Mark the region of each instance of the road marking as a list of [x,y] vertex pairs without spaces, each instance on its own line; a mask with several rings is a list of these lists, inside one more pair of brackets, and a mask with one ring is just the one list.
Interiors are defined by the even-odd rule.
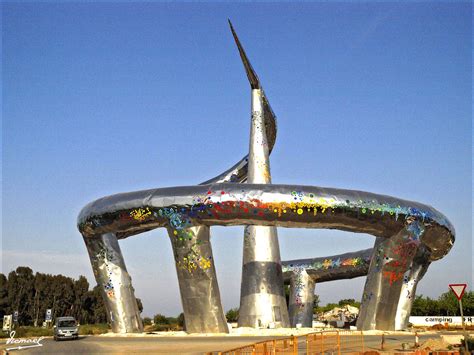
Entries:
[[35,345],[31,345],[21,346],[9,348],[5,349],[8,351],[13,350],[20,350],[28,348],[36,347],[41,346],[43,346],[43,344],[37,344]]

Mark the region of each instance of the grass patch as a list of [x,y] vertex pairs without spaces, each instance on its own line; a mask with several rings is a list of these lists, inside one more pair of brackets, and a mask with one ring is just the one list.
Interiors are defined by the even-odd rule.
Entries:
[[80,325],[79,330],[79,334],[82,335],[94,335],[103,334],[109,332],[110,329],[108,324],[104,323],[100,323],[102,324],[90,324]]
[[[29,337],[53,336],[53,329],[51,328],[47,328],[28,326],[20,326],[13,330],[16,332],[14,337],[16,338]],[[1,332],[0,338],[10,338],[10,333]]]

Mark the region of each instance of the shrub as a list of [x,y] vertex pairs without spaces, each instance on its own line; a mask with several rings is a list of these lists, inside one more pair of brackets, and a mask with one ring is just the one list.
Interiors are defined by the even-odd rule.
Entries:
[[185,325],[185,320],[184,313],[180,313],[177,319],[178,323],[179,326],[184,327]]
[[161,314],[156,314],[154,317],[154,321],[155,325],[160,324],[169,324],[169,322],[168,318]]
[[[51,328],[47,328],[28,326],[20,326],[15,329],[14,328],[15,333],[14,337],[16,338],[27,337],[31,337],[52,336],[53,334],[53,329]],[[10,333],[1,332],[1,338],[10,338]]]
[[108,324],[104,323],[100,323],[98,324],[90,324],[80,325],[79,328],[79,334],[82,335],[95,335],[107,333],[110,329]]
[[[470,351],[473,351],[474,349],[474,338],[470,336],[467,339],[467,344]],[[461,344],[464,348],[465,346],[465,342],[466,342],[464,338],[461,340]]]
[[237,308],[232,308],[234,309],[230,309],[226,314],[227,323],[228,322],[234,322],[238,321],[239,313],[239,309]]

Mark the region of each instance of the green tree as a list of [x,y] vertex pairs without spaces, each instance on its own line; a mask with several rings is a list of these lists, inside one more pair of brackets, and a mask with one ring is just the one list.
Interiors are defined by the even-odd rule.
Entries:
[[[427,315],[432,316],[460,316],[459,303],[452,291],[448,291],[439,296],[437,300],[422,296],[423,295],[416,296],[412,306],[411,315],[414,316],[423,316]],[[463,300],[463,310],[465,315],[470,315],[474,314],[474,291],[464,293]]]
[[85,324],[91,324],[96,323],[94,319],[94,310],[96,301],[94,292],[90,290],[85,294],[84,301],[82,304],[81,309],[81,314],[79,320],[80,323]]
[[168,324],[173,325],[178,325],[178,321],[177,317],[166,317]]
[[158,325],[160,324],[164,325],[168,325],[169,323],[169,321],[167,317],[161,314],[156,314],[154,317],[154,323]]
[[7,285],[7,297],[9,305],[9,311],[12,313],[18,310],[18,323],[21,325],[31,325],[34,315],[34,277],[32,269],[28,267],[23,267],[19,266],[16,270],[9,273]]
[[342,307],[346,305],[349,305],[355,307],[360,308],[360,302],[357,301],[353,299],[343,299],[338,302],[338,304],[341,308]]
[[[453,292],[449,291],[444,293],[438,298],[439,308],[438,313],[439,311],[439,315],[448,316],[460,316],[459,304],[457,299]],[[463,301],[465,301],[464,297],[466,296],[466,295],[463,297]]]
[[428,315],[427,312],[427,302],[423,295],[417,295],[414,300],[411,311],[411,315],[414,316],[421,316]]
[[239,317],[239,308],[231,308],[226,314],[227,323],[228,322],[237,322]]
[[52,310],[53,319],[57,317],[66,316],[72,316],[75,297],[74,290],[74,282],[72,278],[61,275],[53,275],[50,290],[51,290],[50,299],[48,303],[49,306]]
[[439,315],[440,313],[440,304],[437,300],[427,297],[426,300],[426,314],[429,315]]
[[[97,286],[90,290],[88,281],[83,275],[77,280],[61,275],[54,275],[39,273],[34,274],[30,268],[21,266],[9,273],[7,277],[0,273],[0,311],[1,315],[14,313],[12,311],[19,310],[19,325],[41,325],[45,317],[46,309],[52,309],[53,317],[71,315],[77,318],[81,324],[92,323],[103,323],[107,321],[107,315],[105,305],[103,300],[101,287]],[[139,300],[139,306],[141,311],[141,304]]]
[[317,308],[319,307],[320,299],[319,295],[315,294],[314,296],[313,303],[313,309]]
[[74,282],[74,293],[73,312],[73,316],[82,323],[82,315],[83,305],[87,296],[89,289],[89,284],[86,278],[81,275],[78,280]]
[[184,313],[180,313],[177,319],[178,321],[178,325],[184,328],[182,329],[185,329],[185,320]]
[[2,273],[0,273],[0,319],[3,319],[3,316],[9,312],[8,291],[8,280],[6,276]]
[[327,312],[331,310],[336,307],[339,307],[339,305],[335,303],[329,303],[324,306],[321,307],[321,306],[317,308],[317,311],[318,313],[323,312]]
[[462,297],[463,311],[464,315],[474,315],[474,291],[469,291],[471,292],[466,292],[463,298]]
[[33,304],[34,312],[34,316],[33,323],[35,327],[42,323],[44,316],[45,307],[46,292],[49,286],[50,286],[48,280],[52,275],[48,275],[40,273],[36,273],[34,279],[34,290],[35,288],[34,295]]
[[92,290],[94,296],[93,301],[93,323],[106,323],[107,321],[107,313],[105,305],[102,294],[101,286],[97,285]]
[[146,325],[151,325],[152,321],[150,317],[144,317],[143,320],[143,324]]

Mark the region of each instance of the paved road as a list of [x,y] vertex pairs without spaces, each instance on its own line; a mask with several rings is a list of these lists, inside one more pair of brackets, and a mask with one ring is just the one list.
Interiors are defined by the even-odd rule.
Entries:
[[[10,351],[11,354],[15,353],[36,354],[102,354],[106,353],[121,354],[145,353],[168,354],[202,354],[206,352],[225,349],[231,349],[256,342],[276,338],[274,337],[206,337],[201,336],[197,337],[188,336],[186,337],[159,337],[141,338],[88,336],[73,340],[65,340],[56,342],[51,338],[42,340],[43,347],[30,348],[22,350]],[[5,349],[4,341],[1,349]]]
[[[42,340],[43,346],[21,350],[10,351],[9,353],[41,354],[139,354],[145,353],[166,354],[202,354],[206,352],[227,350],[261,341],[276,338],[272,337],[246,336],[241,337],[217,336],[194,336],[178,337],[174,336],[146,337],[115,337],[88,336],[73,340],[68,340],[57,342],[50,338]],[[401,349],[401,343],[414,344],[414,335],[409,333],[405,335],[385,335],[385,350]],[[364,340],[366,350],[380,350],[381,335],[365,335]],[[424,342],[430,338],[439,338],[440,334],[420,334],[420,343]],[[306,346],[304,337],[299,337],[299,353],[305,353]],[[0,350],[12,345],[6,346],[4,340],[0,344]],[[456,332],[448,332],[452,335]]]

